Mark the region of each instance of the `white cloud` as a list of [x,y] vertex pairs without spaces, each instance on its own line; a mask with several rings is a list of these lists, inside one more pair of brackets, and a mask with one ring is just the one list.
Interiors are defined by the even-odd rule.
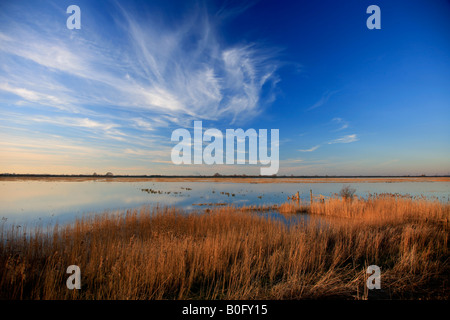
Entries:
[[[160,150],[169,155],[170,151],[166,130],[174,126],[191,126],[193,119],[235,122],[252,118],[262,112],[267,104],[273,101],[275,95],[271,91],[278,81],[276,74],[279,64],[276,60],[277,51],[261,47],[254,43],[226,43],[218,33],[215,23],[217,16],[212,20],[206,10],[195,9],[183,19],[179,19],[176,24],[158,23],[160,17],[148,16],[140,22],[130,11],[122,9],[115,13],[114,22],[106,28],[91,21],[90,31],[70,32],[51,15],[51,9],[38,6],[33,14],[24,13],[19,19],[10,12],[0,12],[4,27],[0,32],[0,104],[3,105],[0,120],[17,131],[27,128],[31,141],[34,135],[40,136],[46,133],[59,133],[61,142],[66,139],[90,149],[85,160],[101,145],[101,152],[116,157],[130,156],[137,160],[153,156],[163,158],[155,160],[165,161],[162,155],[150,150]],[[58,152],[56,144],[50,144],[46,150]],[[222,8],[220,14],[223,18],[226,10]],[[11,138],[11,142],[21,142],[16,138]]]
[[[125,29],[128,33],[132,50],[128,53],[131,61],[135,62],[132,67],[136,74],[134,78],[142,88],[140,94],[149,97],[142,105],[179,117],[185,115],[199,119],[219,120],[224,118],[239,119],[239,115],[245,114],[247,118],[260,112],[264,102],[262,98],[262,87],[267,83],[276,81],[275,72],[279,65],[274,59],[274,51],[258,49],[256,45],[236,45],[229,47],[220,44],[217,37],[215,27],[209,20],[206,12],[200,11],[194,13],[177,27],[170,27],[152,24],[139,24],[128,12],[123,11],[126,23]],[[143,84],[139,79],[146,79]],[[140,97],[133,92],[133,97]]]
[[321,146],[319,145],[317,145],[309,149],[301,149],[297,151],[306,152],[312,152],[316,150]]
[[337,117],[332,119],[332,122],[338,124],[336,125],[340,125],[338,126],[340,127],[333,131],[340,131],[348,128],[349,126],[348,122],[341,118]]
[[45,122],[63,126],[82,127],[90,129],[97,129],[105,131],[110,131],[115,128],[119,127],[119,125],[112,123],[104,123],[100,122],[87,118],[63,117],[53,117],[53,118],[41,116],[33,117],[33,121],[40,122]]
[[151,131],[155,130],[155,125],[141,118],[134,118],[136,119],[132,119],[137,127],[143,129],[147,130],[151,130]]
[[329,142],[328,143],[328,144],[345,143],[349,143],[354,142],[359,140],[359,139],[356,134],[351,134],[353,135],[347,135],[337,139],[333,140]]
[[[141,24],[128,12],[122,9],[124,19],[114,27],[126,36],[117,40],[118,48],[94,34],[87,39],[65,37],[65,33],[42,33],[25,24],[17,24],[8,36],[0,32],[0,53],[16,56],[35,63],[34,68],[24,74],[20,66],[9,68],[9,78],[16,80],[8,87],[0,88],[13,93],[30,102],[63,106],[67,103],[92,106],[109,104],[128,111],[152,112],[160,116],[167,115],[177,122],[183,118],[219,120],[225,119],[236,120],[250,117],[259,113],[265,102],[262,98],[262,89],[265,84],[276,81],[275,72],[279,65],[274,59],[275,52],[259,48],[253,44],[227,46],[218,40],[215,27],[209,20],[206,12],[199,10],[176,26],[159,25],[149,16],[146,24]],[[54,82],[61,84],[59,78],[62,74],[75,77],[62,88],[50,92],[38,85],[44,77],[48,83]]]
[[62,109],[64,104],[62,100],[55,96],[47,94],[34,91],[24,88],[16,87],[12,86],[7,83],[0,83],[0,90],[12,93],[28,101],[42,104],[55,107]]

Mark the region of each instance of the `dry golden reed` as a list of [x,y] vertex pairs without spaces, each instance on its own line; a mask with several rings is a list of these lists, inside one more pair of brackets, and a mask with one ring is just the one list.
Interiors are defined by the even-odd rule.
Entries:
[[[111,213],[84,218],[66,226],[58,226],[50,230],[39,229],[27,236],[17,226],[2,230],[0,245],[0,299],[320,299],[327,298],[350,299],[448,299],[449,254],[448,249],[450,205],[438,202],[387,197],[365,199],[328,199],[306,206],[292,202],[276,207],[284,214],[289,223],[270,218],[260,213],[265,208],[251,207],[243,208],[219,207],[187,215],[177,208],[145,207],[120,213]],[[378,265],[381,269],[381,290],[368,290],[366,286],[366,270],[369,265]],[[68,265],[78,265],[81,270],[81,290],[69,290],[66,286]],[[294,222],[299,211],[311,213],[301,222]]]

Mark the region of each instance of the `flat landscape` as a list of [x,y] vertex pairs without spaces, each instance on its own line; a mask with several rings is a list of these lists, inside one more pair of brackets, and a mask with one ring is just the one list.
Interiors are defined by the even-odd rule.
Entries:
[[[448,299],[450,295],[448,279],[450,257],[448,252],[450,204],[422,199],[415,199],[387,194],[366,199],[348,197],[344,192],[341,197],[324,199],[305,204],[300,201],[285,202],[276,207],[252,206],[235,207],[229,206],[210,208],[187,214],[177,207],[147,207],[119,212],[109,212],[76,219],[73,223],[30,231],[16,226],[2,227],[0,246],[0,299],[7,299],[290,299]],[[67,278],[66,269],[70,265],[78,265],[82,271],[82,290],[67,290],[65,283]],[[371,264],[381,268],[381,290],[369,290],[366,285],[369,275],[366,270]],[[264,211],[274,211],[284,216],[285,222],[264,215]],[[309,220],[295,219],[306,214]]]
[[107,177],[103,176],[60,176],[30,175],[8,176],[0,176],[0,181],[46,180],[51,181],[103,181],[126,182],[146,181],[153,182],[216,182],[239,183],[375,183],[415,182],[450,182],[450,177],[382,177],[322,177],[318,178],[312,177],[305,178],[287,177],[244,177],[240,176],[204,177],[152,177],[140,176],[136,177],[116,176]]
[[[166,0],[47,1],[23,0],[0,2],[0,295],[14,316],[23,310],[41,314],[18,300],[147,300],[145,314],[181,319],[188,315],[212,317],[246,316],[278,319],[307,316],[303,300],[336,301],[344,315],[388,314],[377,302],[401,300],[402,313],[421,300],[437,300],[429,314],[450,300],[450,107],[450,0],[418,1],[342,1]],[[338,317],[336,308],[312,303],[314,316],[323,318],[322,309]],[[116,306],[123,310],[121,302],[100,304],[102,314]],[[53,311],[53,305],[31,302],[46,308],[43,316]],[[81,315],[78,302],[65,308]],[[372,307],[359,300],[378,300]],[[352,309],[356,304],[364,308],[362,313]]]

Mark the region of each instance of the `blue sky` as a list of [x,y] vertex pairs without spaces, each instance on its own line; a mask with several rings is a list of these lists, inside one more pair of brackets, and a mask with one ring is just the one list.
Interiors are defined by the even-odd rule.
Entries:
[[[16,1],[0,3],[0,172],[23,173],[83,174],[113,172],[117,174],[259,174],[260,165],[172,165],[170,156],[172,147],[171,132],[178,128],[192,129],[194,120],[202,120],[204,129],[280,129],[280,175],[385,175],[450,174],[450,1],[372,1],[356,0],[334,1],[135,1]],[[368,30],[366,8],[373,3],[381,8],[381,30]],[[81,8],[81,29],[66,29],[67,7],[74,4]]]

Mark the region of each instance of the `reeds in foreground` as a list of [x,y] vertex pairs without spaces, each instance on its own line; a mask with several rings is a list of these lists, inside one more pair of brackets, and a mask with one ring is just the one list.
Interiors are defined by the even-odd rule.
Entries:
[[[327,298],[352,299],[382,298],[389,299],[449,299],[448,273],[450,275],[448,247],[450,205],[437,202],[379,197],[366,200],[327,199],[307,207],[312,216],[307,222],[288,224],[264,217],[256,211],[227,207],[213,208],[201,214],[186,214],[175,208],[143,208],[118,214],[103,214],[81,219],[71,225],[56,227],[50,231],[38,230],[31,235],[25,235],[16,228],[3,230],[0,245],[0,298],[7,299],[319,299]],[[381,290],[366,290],[366,269],[370,264],[381,267]],[[66,286],[68,265],[78,265],[81,270],[81,290],[69,290]],[[297,212],[294,203],[280,206],[287,212]]]

